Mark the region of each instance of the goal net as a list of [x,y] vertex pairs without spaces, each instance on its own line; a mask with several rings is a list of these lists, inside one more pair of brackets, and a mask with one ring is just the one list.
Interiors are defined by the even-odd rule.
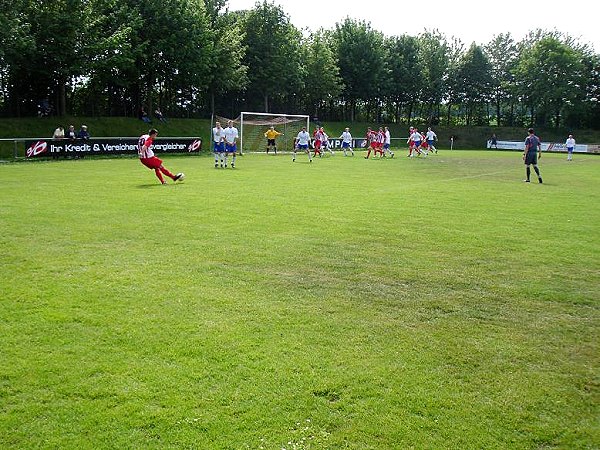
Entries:
[[[265,152],[267,148],[267,140],[264,133],[272,126],[274,130],[281,133],[276,139],[276,145],[277,151],[293,151],[293,147],[295,138],[302,127],[306,127],[309,132],[310,119],[308,115],[295,115],[247,112],[242,112],[240,116],[236,119],[232,119],[235,125],[239,127],[240,138],[238,151],[241,153],[250,152]],[[221,123],[224,128],[229,119],[221,117],[216,117]]]

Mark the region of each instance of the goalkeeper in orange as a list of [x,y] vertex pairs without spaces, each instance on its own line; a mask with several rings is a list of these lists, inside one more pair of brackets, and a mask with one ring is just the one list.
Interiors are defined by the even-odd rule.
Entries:
[[271,126],[264,134],[265,138],[267,138],[267,147],[266,151],[267,155],[269,153],[269,149],[272,148],[273,149],[275,154],[277,153],[276,140],[277,136],[283,136],[283,133],[280,133],[274,129],[274,126]]

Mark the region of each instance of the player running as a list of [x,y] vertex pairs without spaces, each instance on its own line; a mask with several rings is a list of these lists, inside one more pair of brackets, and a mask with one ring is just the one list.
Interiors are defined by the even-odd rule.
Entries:
[[157,177],[163,185],[167,182],[163,179],[163,174],[167,176],[176,182],[179,181],[183,181],[185,176],[182,172],[175,175],[163,166],[163,161],[155,156],[152,148],[154,140],[158,134],[157,129],[150,129],[148,133],[141,136],[138,141],[138,155],[142,164],[152,170],[154,170]]
[[413,157],[413,152],[417,152],[420,156],[422,154],[421,149],[422,136],[419,132],[417,128],[412,128],[411,126],[412,132],[408,139],[409,147],[409,157]]
[[426,141],[428,145],[429,149],[437,154],[437,150],[433,143],[437,140],[438,140],[436,133],[432,131],[431,127],[428,127],[428,130],[425,137],[426,137]]

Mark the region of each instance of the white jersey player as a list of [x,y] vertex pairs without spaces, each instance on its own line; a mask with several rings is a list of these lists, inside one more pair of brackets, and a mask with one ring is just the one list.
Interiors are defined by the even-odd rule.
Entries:
[[302,127],[301,131],[298,134],[295,140],[294,146],[293,157],[293,163],[296,159],[296,152],[298,149],[303,151],[308,154],[309,162],[312,162],[312,157],[310,151],[310,134],[307,132],[306,127]]
[[352,136],[350,132],[348,126],[342,133],[338,139],[342,139],[342,147],[344,154],[344,156],[347,156],[347,153],[348,149],[351,153],[353,157],[354,155],[354,151],[352,147]]

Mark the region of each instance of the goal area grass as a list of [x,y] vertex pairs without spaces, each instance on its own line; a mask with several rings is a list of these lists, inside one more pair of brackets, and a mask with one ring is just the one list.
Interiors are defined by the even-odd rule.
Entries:
[[522,183],[525,171],[519,152],[444,151],[426,158],[408,158],[396,148],[396,158],[376,160],[329,154],[310,163],[305,156],[251,154],[238,157],[235,169],[216,169],[210,156],[163,156],[167,169],[187,174],[184,183],[163,185],[134,158],[95,159],[0,164],[0,225],[2,229],[0,267],[0,448],[237,448],[267,449],[514,448],[600,448],[599,293],[600,157],[577,154],[571,163],[562,154],[544,154],[539,164],[545,183]]

